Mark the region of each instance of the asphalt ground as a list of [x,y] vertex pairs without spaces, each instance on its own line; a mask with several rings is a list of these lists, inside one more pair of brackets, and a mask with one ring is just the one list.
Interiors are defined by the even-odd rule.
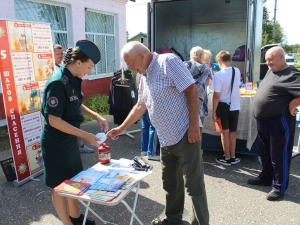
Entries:
[[[300,225],[300,157],[296,156],[292,161],[289,187],[282,201],[272,202],[266,200],[266,194],[270,191],[270,187],[251,186],[246,183],[247,179],[253,177],[257,176],[261,169],[258,158],[254,156],[240,155],[241,159],[241,163],[230,167],[227,167],[216,164],[215,158],[220,156],[221,152],[204,151],[204,157],[203,155],[205,179],[210,215],[210,225],[246,225],[250,224],[261,225]],[[2,171],[0,171],[0,225],[38,225],[42,224],[61,225],[61,223],[51,201],[50,193],[51,189],[46,187],[43,182],[43,175],[37,177],[41,181],[31,181],[19,187],[14,187],[12,183],[7,181]],[[136,212],[143,223],[149,225],[155,217],[164,215],[165,197],[162,187],[160,162],[150,161],[153,165],[153,173],[145,178],[141,183]],[[111,148],[112,159],[125,158],[130,159],[140,154],[140,133],[136,133],[134,140],[126,136],[122,136],[116,141],[109,140],[108,144]],[[130,218],[130,213],[123,204],[111,207],[91,203],[92,208],[102,216],[105,220],[121,225],[129,224]],[[85,170],[97,163],[97,154],[95,150],[95,153],[87,154],[81,154],[84,168]],[[186,193],[184,216],[185,224],[189,224],[192,213],[191,199]],[[101,131],[95,121],[82,125],[82,129],[95,134]],[[133,190],[125,199],[128,204],[132,205],[135,192]],[[0,153],[1,160],[11,157],[11,151],[5,151]],[[111,116],[106,116],[111,128],[114,127]],[[131,126],[130,130],[135,130],[140,128],[140,123]],[[103,224],[90,213],[88,216],[96,220],[96,224]],[[84,212],[84,207],[80,206],[81,212]],[[138,224],[135,220],[134,224]]]

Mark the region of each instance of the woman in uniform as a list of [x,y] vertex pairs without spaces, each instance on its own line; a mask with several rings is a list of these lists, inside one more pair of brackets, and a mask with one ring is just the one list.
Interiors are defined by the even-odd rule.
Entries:
[[[81,79],[84,75],[92,72],[94,65],[99,62],[101,57],[99,49],[94,43],[87,40],[82,40],[77,42],[75,47],[67,50],[64,60],[65,66],[58,69],[56,73],[52,75],[46,84],[42,106],[42,113],[45,119],[44,128],[41,139],[41,145],[44,162],[44,182],[50,188],[54,188],[65,180],[71,178],[83,170],[80,153],[78,147],[77,136],[85,139],[90,144],[97,147],[99,146],[95,135],[79,129],[79,125],[84,121],[83,115],[89,116],[97,120],[101,128],[107,131],[109,127],[107,121],[102,117],[82,104]],[[64,225],[78,224],[82,224],[84,216],[79,212],[77,199],[67,198],[69,207],[69,214],[67,209],[66,198],[59,195],[52,189],[52,199],[55,209]],[[88,219],[86,224],[92,225],[96,222]]]

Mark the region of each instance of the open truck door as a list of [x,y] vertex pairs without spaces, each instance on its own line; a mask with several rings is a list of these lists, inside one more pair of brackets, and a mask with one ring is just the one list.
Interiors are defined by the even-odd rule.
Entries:
[[270,45],[266,45],[261,48],[261,53],[260,70],[260,80],[262,80],[266,74],[268,70],[268,67],[265,60],[265,55],[268,50],[273,47],[277,46],[281,46],[281,44],[268,44]]
[[252,81],[257,82],[260,78],[260,66],[261,48],[262,36],[263,6],[263,2],[259,0],[257,1],[248,0],[247,5],[248,5],[247,16],[247,40],[246,44],[247,48],[245,60],[246,65],[245,67],[246,81]]
[[235,51],[239,46],[246,45],[246,53],[245,61],[239,61],[237,66],[245,77],[245,82],[250,81],[258,81],[260,77],[260,53],[262,36],[263,0],[240,0],[236,1],[214,0],[151,0],[148,9],[148,46],[151,51],[159,51],[162,49],[174,47],[182,55],[185,60],[189,60],[189,53],[191,48],[198,45],[205,49],[209,49],[213,53],[212,64],[215,60],[215,55],[222,50],[228,50],[233,55]]

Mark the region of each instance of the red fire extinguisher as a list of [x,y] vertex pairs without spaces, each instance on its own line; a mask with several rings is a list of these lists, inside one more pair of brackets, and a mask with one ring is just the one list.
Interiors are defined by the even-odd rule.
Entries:
[[105,164],[110,162],[111,159],[110,148],[104,141],[98,148],[98,160],[101,164]]

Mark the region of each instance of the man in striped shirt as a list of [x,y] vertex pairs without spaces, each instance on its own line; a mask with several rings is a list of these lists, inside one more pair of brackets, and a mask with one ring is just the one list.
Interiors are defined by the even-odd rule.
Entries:
[[108,136],[113,139],[117,139],[120,134],[127,129],[140,118],[147,109],[148,109],[150,119],[157,132],[161,146],[161,157],[163,188],[166,192],[166,201],[165,218],[158,218],[152,221],[152,225],[161,225],[182,224],[182,218],[184,206],[184,186],[187,186],[187,191],[193,202],[193,212],[192,225],[209,225],[209,216],[204,179],[202,155],[200,151],[200,126],[202,126],[199,116],[199,109],[198,92],[191,74],[178,57],[171,54],[164,54],[160,55],[150,52],[148,48],[138,42],[129,42],[122,48],[121,55],[131,70],[135,70],[139,73],[144,75],[141,79],[139,87],[138,101],[126,119],[119,127],[115,128],[108,132]]

